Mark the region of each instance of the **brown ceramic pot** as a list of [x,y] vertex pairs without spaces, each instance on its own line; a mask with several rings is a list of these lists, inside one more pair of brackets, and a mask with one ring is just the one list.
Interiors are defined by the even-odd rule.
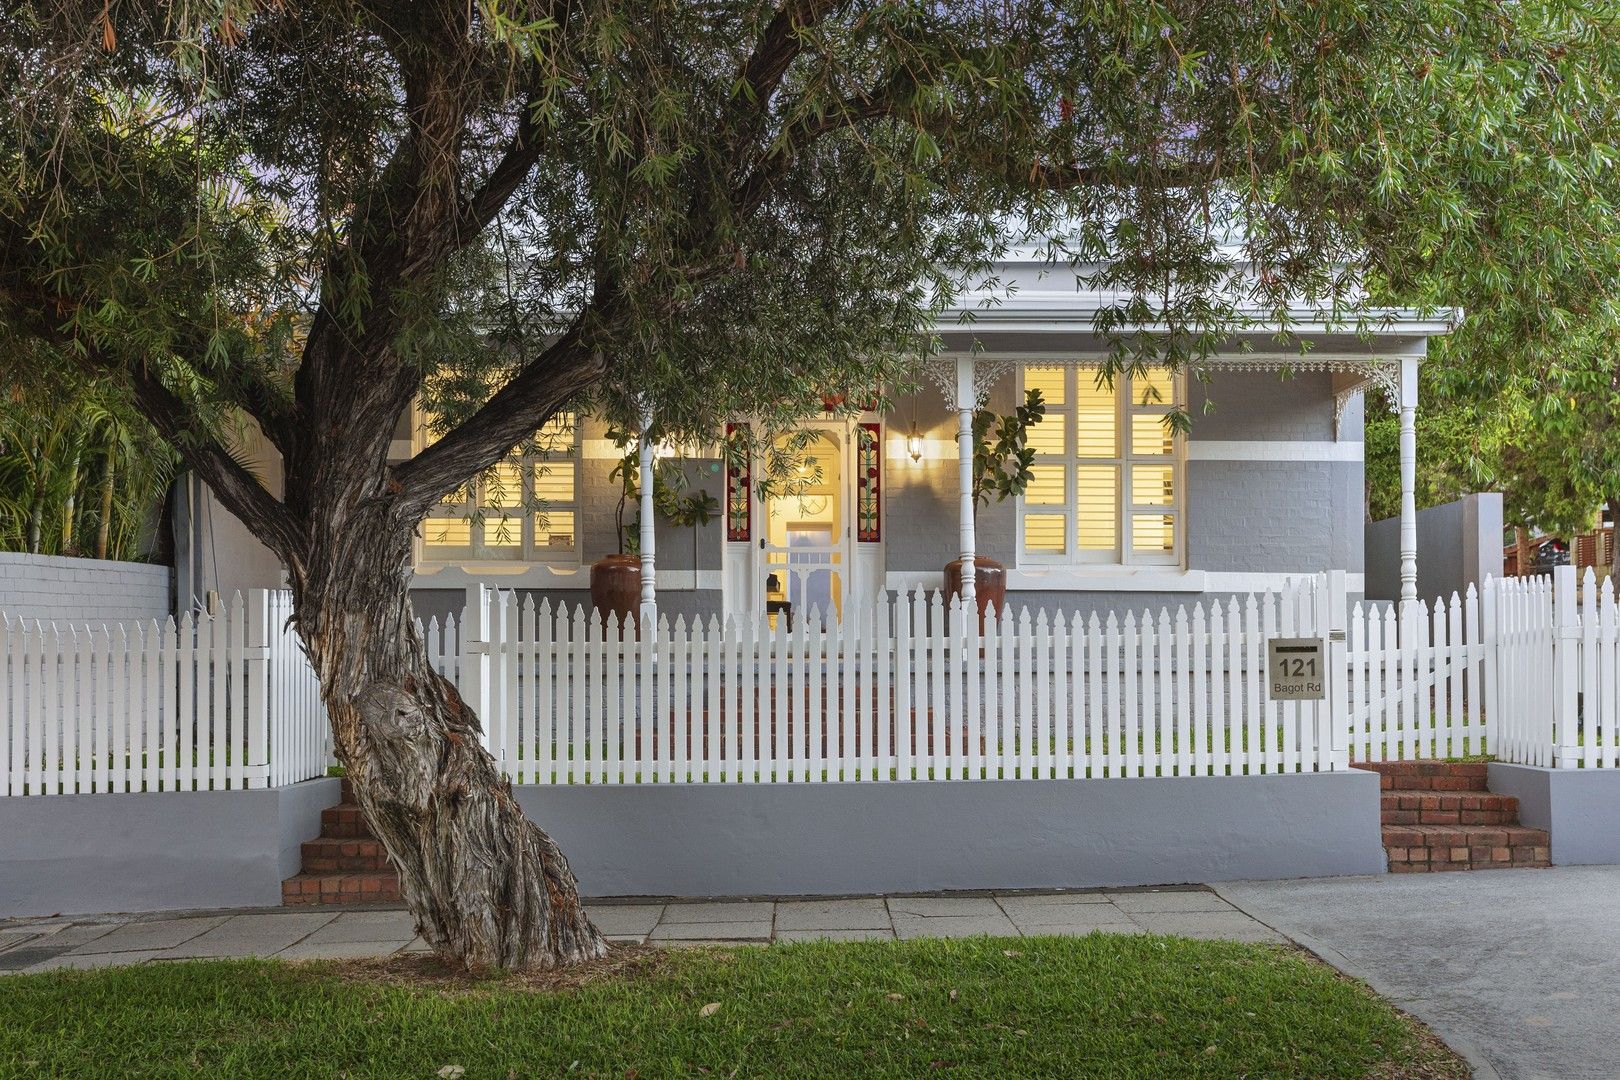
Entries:
[[[975,571],[975,589],[982,632],[985,610],[993,609],[999,613],[1004,609],[1006,600],[1006,570],[1003,564],[983,556],[976,556],[974,561]],[[947,599],[961,595],[962,577],[962,560],[956,559],[946,564],[944,572]]]
[[607,624],[616,621],[622,626],[627,625],[633,626],[639,610],[641,586],[641,565],[639,556],[620,554],[604,556],[592,564],[590,572],[590,592],[593,606]]

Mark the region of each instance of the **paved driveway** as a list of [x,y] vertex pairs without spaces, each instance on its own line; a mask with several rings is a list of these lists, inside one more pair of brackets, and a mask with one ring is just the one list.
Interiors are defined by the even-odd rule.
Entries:
[[1578,1080],[1620,1077],[1620,867],[1608,866],[1221,884],[1217,892],[1261,921],[1308,946],[1430,1024],[1453,1046],[1469,1055],[1484,1078],[1494,1072],[1507,1080]]

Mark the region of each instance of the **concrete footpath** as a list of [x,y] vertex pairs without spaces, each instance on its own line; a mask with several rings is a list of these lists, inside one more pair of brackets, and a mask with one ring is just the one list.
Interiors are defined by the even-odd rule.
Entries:
[[[586,905],[599,928],[613,940],[670,944],[743,943],[821,939],[836,940],[1111,933],[1159,933],[1191,937],[1281,943],[1286,939],[1237,910],[1205,887],[1049,893],[864,897],[837,899],[638,902],[595,901]],[[408,913],[399,908],[355,907],[41,919],[0,922],[0,973],[32,972],[187,959],[254,956],[298,959],[371,957],[425,950]]]
[[1452,1046],[1468,1056],[1484,1080],[1585,1080],[1620,1076],[1620,865],[1220,884],[1217,892],[1237,907],[1303,945],[1429,1024]]

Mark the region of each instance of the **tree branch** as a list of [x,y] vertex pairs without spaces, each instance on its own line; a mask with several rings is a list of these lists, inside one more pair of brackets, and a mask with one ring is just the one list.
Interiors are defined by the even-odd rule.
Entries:
[[822,115],[802,117],[785,129],[774,150],[764,158],[732,192],[733,211],[741,216],[755,209],[768,193],[771,186],[785,175],[800,151],[819,139],[839,130],[895,113],[901,102],[902,88],[898,78],[891,78],[883,91],[873,95],[861,94],[844,99],[837,107]]
[[194,411],[147,370],[123,371],[130,381],[135,402],[160,433],[223,502],[225,506],[268,545],[292,569],[304,560],[298,529],[283,503],[270,494],[211,434],[198,430],[192,421]]
[[749,89],[749,95],[761,117],[768,115],[769,100],[774,94],[792,63],[803,51],[803,32],[820,23],[841,6],[841,0],[792,0],[781,6],[766,27],[753,53],[742,69],[741,80]]
[[1150,184],[1160,187],[1196,187],[1239,176],[1265,175],[1280,167],[1281,162],[1273,153],[1250,160],[1242,160],[1239,168],[1233,168],[1219,156],[1201,161],[1185,161],[1166,166],[1121,164],[1117,165],[1093,166],[1031,164],[1027,176],[1019,178],[1032,187],[1040,190],[1061,191],[1084,187],[1138,187]]
[[540,99],[537,93],[531,93],[524,101],[516,130],[505,148],[501,158],[477,190],[465,203],[456,225],[454,243],[456,247],[465,246],[475,238],[495,219],[537,164],[545,148],[542,126],[534,117]]
[[[586,345],[583,327],[586,315],[582,313],[571,328],[516,374],[467,419],[409,461],[393,468],[393,476],[404,512],[414,520],[422,516],[437,500],[502,459],[518,443],[549,420],[564,404],[600,378],[606,364],[598,351]],[[592,305],[585,310],[599,314],[610,305]]]

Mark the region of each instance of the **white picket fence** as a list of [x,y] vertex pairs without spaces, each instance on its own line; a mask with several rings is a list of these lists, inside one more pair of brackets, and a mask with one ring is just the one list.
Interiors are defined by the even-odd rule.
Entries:
[[1620,764],[1620,614],[1612,577],[1598,583],[1593,569],[1587,568],[1577,591],[1574,571],[1563,566],[1555,576],[1555,609],[1572,613],[1556,623],[1556,664],[1551,682],[1556,696],[1550,724],[1535,734],[1556,746],[1556,764],[1562,767],[1617,768]]
[[326,771],[326,724],[314,675],[292,632],[285,627],[290,601],[286,594],[254,590],[234,597],[212,614],[185,614],[178,620],[59,627],[49,622],[3,617],[0,625],[0,795],[25,795],[259,788],[293,783]]
[[1272,594],[1169,611],[1067,617],[1023,610],[988,616],[984,628],[939,594],[916,593],[824,626],[814,615],[774,629],[765,621],[659,619],[641,633],[606,623],[588,608],[557,608],[507,593],[478,593],[460,625],[430,623],[424,632],[441,673],[457,658],[461,693],[487,719],[487,744],[516,783],[802,782],[1236,775],[1345,768],[1347,744],[1333,739],[1327,703],[1271,702],[1264,684],[1266,640],[1275,636],[1323,636],[1331,591],[1325,574]]
[[[1343,574],[1304,577],[1278,593],[1098,618],[1013,609],[978,620],[938,594],[914,593],[825,626],[812,615],[794,625],[659,617],[641,628],[606,625],[595,613],[475,587],[462,617],[421,627],[429,658],[483,718],[487,744],[514,783],[720,783],[1226,776],[1342,770],[1360,762],[1489,754],[1502,761],[1558,767],[1620,768],[1620,612],[1612,584],[1562,568],[1549,578],[1490,580],[1482,590],[1397,610],[1387,604],[1346,607]],[[326,772],[329,737],[315,677],[288,623],[289,596],[255,590],[212,613],[149,623],[67,627],[0,617],[0,787],[6,795],[222,789],[287,785]],[[1328,664],[1326,701],[1273,702],[1265,682],[1266,641],[1277,636],[1323,638]]]

